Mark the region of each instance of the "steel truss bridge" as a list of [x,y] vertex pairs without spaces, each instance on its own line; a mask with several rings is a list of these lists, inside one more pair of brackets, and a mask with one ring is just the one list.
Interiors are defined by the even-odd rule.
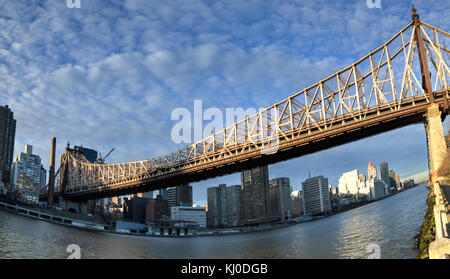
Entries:
[[66,148],[65,153],[60,156],[60,168],[54,195],[71,200],[84,200],[143,192],[205,179],[297,157],[411,124],[424,121],[426,112],[430,103],[438,103],[444,116],[449,113],[449,101],[450,97],[449,82],[450,73],[449,66],[450,50],[445,46],[450,34],[419,20],[418,15],[414,12],[413,21],[382,45],[354,63],[275,104],[180,150],[163,157],[139,161],[109,164],[100,164],[90,163],[77,150]]

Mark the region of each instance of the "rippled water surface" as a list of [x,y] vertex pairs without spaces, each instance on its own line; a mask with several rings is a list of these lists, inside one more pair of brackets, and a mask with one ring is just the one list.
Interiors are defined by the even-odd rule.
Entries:
[[416,254],[413,237],[419,230],[426,208],[425,202],[428,191],[424,184],[414,188],[385,199],[353,210],[315,221],[269,231],[227,236],[184,238],[157,238],[119,235],[81,230],[48,223],[0,211],[0,258],[67,258],[66,247],[71,244],[78,244],[81,248],[81,258],[368,258],[367,247],[371,244],[377,244],[381,250],[381,258],[414,258]]

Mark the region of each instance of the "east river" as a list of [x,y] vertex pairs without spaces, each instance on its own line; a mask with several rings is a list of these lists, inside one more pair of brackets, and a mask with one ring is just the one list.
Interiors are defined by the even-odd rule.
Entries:
[[81,258],[283,258],[366,258],[376,250],[368,250],[368,247],[379,247],[380,258],[415,258],[416,254],[414,235],[419,231],[426,208],[425,200],[429,190],[424,184],[379,201],[323,219],[268,231],[234,235],[184,238],[165,238],[121,235],[90,231],[67,227],[16,215],[0,210],[0,258],[68,258],[67,246],[76,243],[80,248]]

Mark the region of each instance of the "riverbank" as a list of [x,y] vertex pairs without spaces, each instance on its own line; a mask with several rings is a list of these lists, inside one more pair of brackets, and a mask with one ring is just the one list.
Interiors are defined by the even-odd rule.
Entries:
[[430,243],[435,240],[435,227],[434,212],[435,196],[433,192],[433,187],[429,186],[432,184],[428,184],[427,187],[429,191],[426,202],[427,206],[427,210],[424,216],[425,219],[423,223],[419,232],[415,235],[416,243],[415,248],[418,249],[417,259],[428,259],[429,257],[428,251]]

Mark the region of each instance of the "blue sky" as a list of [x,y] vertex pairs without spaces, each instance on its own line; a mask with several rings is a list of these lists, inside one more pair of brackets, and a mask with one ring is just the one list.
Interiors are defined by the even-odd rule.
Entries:
[[[178,107],[184,107],[192,111],[195,99],[202,100],[205,108],[216,107],[224,111],[231,107],[256,108],[265,107],[294,93],[360,58],[383,43],[411,21],[411,1],[393,1],[381,0],[381,9],[368,9],[366,0],[344,1],[203,1],[191,0],[169,1],[133,0],[115,1],[81,0],[82,9],[68,9],[64,0],[30,1],[13,1],[1,0],[0,5],[0,103],[9,104],[15,114],[17,122],[15,154],[23,150],[25,144],[34,145],[33,151],[42,157],[44,165],[48,168],[51,136],[57,136],[57,153],[62,153],[66,142],[93,148],[105,154],[112,148],[117,148],[108,158],[110,162],[139,160],[164,155],[185,146],[171,142],[170,131],[175,122],[171,120],[171,112]],[[310,169],[313,175],[320,174],[327,176],[331,185],[336,185],[341,173],[356,168],[366,174],[369,160],[377,166],[384,160],[404,178],[427,170],[424,125],[413,125],[360,141],[270,166],[270,177],[285,176],[290,177],[294,188],[298,188]],[[450,25],[450,8],[447,1],[423,1],[413,1],[422,20],[448,32]],[[193,184],[195,201],[203,205],[206,201],[206,188],[220,183],[237,184],[241,181],[238,173]]]

